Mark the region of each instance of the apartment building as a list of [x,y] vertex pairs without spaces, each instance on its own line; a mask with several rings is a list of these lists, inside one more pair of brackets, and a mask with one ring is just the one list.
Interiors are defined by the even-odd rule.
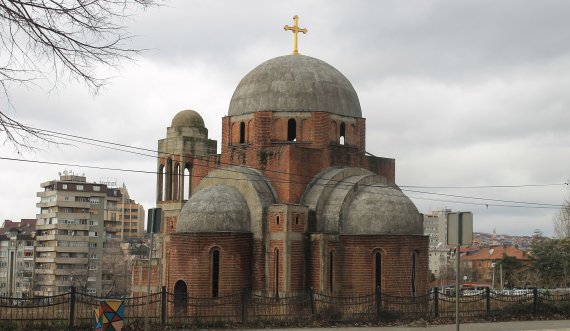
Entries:
[[114,201],[107,205],[107,209],[105,211],[105,227],[108,237],[115,239],[119,239],[123,241],[133,238],[141,238],[144,234],[145,212],[144,208],[134,200],[130,198],[128,190],[124,184],[120,189],[121,198],[116,204]]
[[85,293],[96,295],[101,295],[109,280],[102,278],[103,273],[105,246],[116,236],[119,220],[122,216],[124,197],[121,189],[107,186],[107,184],[87,182],[86,178],[66,171],[56,180],[47,181],[41,184],[43,191],[36,193],[40,200],[37,205],[41,213],[37,215],[35,275],[34,295],[54,295],[68,292],[72,286]]
[[36,219],[26,219],[19,222],[13,222],[7,219],[0,229],[0,296],[23,298],[30,296],[32,290],[34,266],[35,223]]

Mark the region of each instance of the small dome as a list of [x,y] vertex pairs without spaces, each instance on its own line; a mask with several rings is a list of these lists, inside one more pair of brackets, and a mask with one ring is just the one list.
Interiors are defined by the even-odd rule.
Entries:
[[180,212],[179,219],[177,223],[176,232],[183,233],[226,232],[251,232],[250,212],[246,202],[238,190],[232,186],[224,185],[217,185],[205,188],[195,193],[184,206]]
[[423,218],[412,201],[396,186],[368,186],[360,189],[352,202],[342,226],[342,233],[351,234],[398,234],[419,235],[423,234]]
[[172,120],[172,123],[171,127],[205,127],[203,119],[199,113],[193,110],[184,110],[177,113]]
[[348,79],[339,71],[323,61],[303,55],[287,55],[268,60],[249,72],[239,83],[231,99],[228,115],[233,116],[252,113],[260,111],[301,112],[327,112],[343,116],[356,117],[362,116],[359,100],[356,92]]

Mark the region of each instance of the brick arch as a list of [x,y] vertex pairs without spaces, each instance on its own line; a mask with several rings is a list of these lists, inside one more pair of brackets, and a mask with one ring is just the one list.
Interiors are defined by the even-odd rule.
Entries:
[[356,131],[356,127],[355,124],[350,124],[347,129],[348,130],[347,133],[346,143],[352,145],[356,145],[358,140]]
[[247,134],[247,138],[246,142],[249,144],[254,143],[253,139],[254,135],[253,130],[253,125],[251,120],[250,119],[247,123],[247,131],[246,129]]
[[231,123],[230,134],[229,141],[230,145],[232,145],[239,141],[239,123],[233,122],[235,123]]
[[300,121],[299,130],[299,141],[309,141],[312,139],[311,135],[312,133],[309,120],[307,119],[303,119]]
[[337,135],[338,129],[338,125],[336,121],[331,121],[330,125],[330,129],[329,138],[330,142],[338,143],[338,133]]

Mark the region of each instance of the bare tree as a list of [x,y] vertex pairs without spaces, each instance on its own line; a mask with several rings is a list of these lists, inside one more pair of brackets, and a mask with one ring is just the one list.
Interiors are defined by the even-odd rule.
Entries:
[[563,204],[561,208],[555,217],[553,221],[554,225],[555,234],[561,239],[570,237],[570,199],[566,199]]
[[[33,84],[38,79],[45,79],[57,85],[62,75],[70,79],[84,82],[95,93],[107,82],[108,78],[97,76],[96,69],[101,65],[117,68],[121,60],[128,59],[142,50],[127,47],[127,41],[133,37],[127,33],[124,21],[129,17],[128,10],[138,7],[146,8],[162,0],[0,0],[0,87],[10,105],[9,88],[11,84]],[[6,110],[0,109],[0,134],[5,135],[4,142],[11,142],[17,149],[21,147],[30,148],[29,139],[34,138],[49,140],[49,136],[36,129],[18,121],[7,114]]]

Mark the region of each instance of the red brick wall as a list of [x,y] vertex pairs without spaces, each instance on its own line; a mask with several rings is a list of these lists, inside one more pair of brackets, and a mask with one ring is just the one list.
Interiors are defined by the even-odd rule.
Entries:
[[412,295],[411,289],[412,269],[412,255],[417,251],[416,266],[416,294],[424,294],[428,289],[429,268],[428,264],[429,256],[428,249],[429,237],[421,235],[383,235],[361,236],[349,236],[341,235],[340,240],[342,247],[342,253],[336,261],[340,264],[337,269],[343,276],[338,279],[343,292],[354,293],[371,293],[374,289],[374,252],[380,249],[383,253],[382,258],[382,291],[391,295],[408,296]]
[[211,256],[213,248],[219,248],[220,254],[219,296],[234,294],[244,288],[251,288],[251,270],[252,234],[210,233],[175,233],[170,235],[170,253],[168,262],[169,270],[169,278],[167,282],[167,291],[173,291],[175,283],[179,280],[185,281],[188,287],[189,297],[212,297],[212,260]]
[[293,293],[299,293],[304,291],[305,287],[305,246],[303,241],[291,241],[289,247],[289,268],[290,282],[289,291]]

